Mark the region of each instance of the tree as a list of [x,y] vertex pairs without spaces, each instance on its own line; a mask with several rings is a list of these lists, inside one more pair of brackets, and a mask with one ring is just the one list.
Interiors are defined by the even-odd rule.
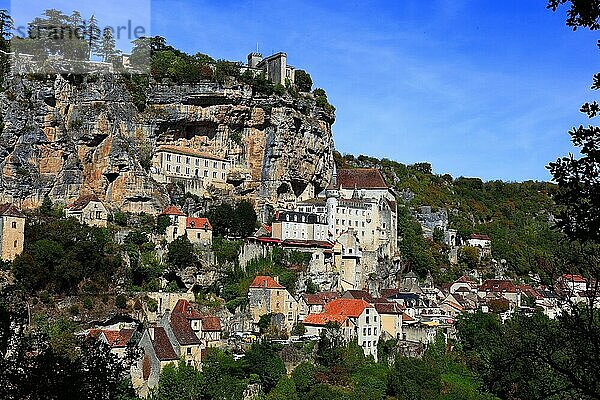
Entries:
[[566,24],[575,30],[579,27],[586,27],[592,30],[600,29],[599,18],[600,20],[600,3],[596,0],[549,0],[547,6],[548,9],[555,11],[562,5],[566,3],[570,3],[570,7],[567,13],[567,19]]
[[346,344],[339,324],[334,322],[328,322],[324,327],[321,332],[316,354],[316,358],[318,363],[326,367],[334,365],[340,362],[343,354],[345,344]]
[[235,231],[236,235],[244,238],[251,235],[256,229],[257,216],[251,203],[245,200],[243,200],[236,205],[235,212]]
[[312,84],[313,84],[310,74],[303,70],[297,70],[296,69],[295,74],[294,82],[300,92],[310,92],[312,88]]
[[247,372],[258,375],[261,383],[266,392],[270,391],[286,373],[285,365],[281,359],[274,350],[270,343],[262,341],[257,343],[253,343],[251,347],[246,353],[244,359]]
[[101,41],[98,48],[96,55],[101,56],[104,62],[112,62],[119,53],[116,49],[116,43],[113,35],[112,28],[106,27],[103,32]]
[[91,15],[88,21],[85,35],[85,39],[88,45],[88,49],[87,58],[90,59],[92,53],[96,53],[100,47],[101,30],[98,25],[98,22],[95,15]]
[[270,391],[266,397],[266,400],[299,400],[294,381],[288,377],[284,375],[280,379],[274,389]]
[[194,246],[184,234],[171,242],[167,247],[168,250],[167,255],[167,260],[171,266],[179,270],[184,269],[192,265],[197,261],[197,257],[194,251]]
[[312,363],[308,362],[304,362],[297,365],[292,372],[291,376],[295,384],[296,389],[298,393],[303,394],[309,392],[311,388],[315,383],[315,375],[317,371],[316,367]]

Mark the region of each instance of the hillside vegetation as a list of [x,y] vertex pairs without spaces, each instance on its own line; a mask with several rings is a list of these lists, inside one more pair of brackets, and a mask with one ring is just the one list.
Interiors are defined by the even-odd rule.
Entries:
[[434,211],[444,207],[448,211],[450,229],[456,229],[462,238],[468,238],[471,233],[487,234],[492,240],[492,258],[498,261],[505,260],[509,273],[524,276],[531,271],[539,274],[545,280],[549,280],[554,274],[558,258],[569,250],[563,234],[554,229],[552,222],[555,205],[551,197],[556,185],[546,182],[525,181],[520,183],[497,181],[485,182],[477,178],[453,177],[448,174],[440,175],[433,173],[430,163],[407,165],[394,161],[361,155],[357,157],[336,153],[334,157],[338,168],[372,167],[381,169],[386,181],[397,193],[399,209],[399,236],[402,241],[400,248],[404,262],[419,274],[424,275],[429,269],[440,280],[452,279],[463,272],[466,263],[452,270],[447,263],[448,248],[442,243],[424,239],[420,227],[411,214],[421,206],[431,206]]

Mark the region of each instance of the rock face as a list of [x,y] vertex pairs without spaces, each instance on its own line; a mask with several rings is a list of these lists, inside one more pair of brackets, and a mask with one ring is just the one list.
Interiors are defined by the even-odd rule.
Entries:
[[156,212],[170,201],[166,187],[154,181],[149,173],[152,155],[160,144],[184,145],[200,151],[232,160],[234,167],[228,176],[230,194],[235,197],[248,197],[256,201],[257,208],[263,205],[277,206],[291,198],[311,196],[326,186],[333,171],[332,114],[316,106],[311,94],[294,97],[253,95],[251,87],[236,83],[221,85],[210,82],[191,85],[162,84],[143,82],[140,78],[111,74],[92,74],[81,77],[67,75],[45,76],[7,76],[0,97],[0,110],[3,122],[0,137],[0,202],[14,202],[24,208],[39,206],[46,194],[55,201],[69,203],[83,194],[95,193],[110,206],[129,211]]

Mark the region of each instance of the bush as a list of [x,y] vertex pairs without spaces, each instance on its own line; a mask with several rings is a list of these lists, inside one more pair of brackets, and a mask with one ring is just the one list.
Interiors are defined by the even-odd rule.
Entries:
[[147,307],[150,312],[156,312],[158,309],[158,303],[155,299],[151,298],[149,298],[147,302]]
[[90,297],[86,297],[84,300],[83,304],[85,309],[89,310],[93,308],[93,302],[91,298]]
[[115,299],[115,306],[121,309],[125,309],[127,306],[127,299],[125,295],[123,294],[118,294]]
[[281,96],[285,94],[286,90],[285,86],[279,83],[278,83],[273,86],[273,93],[277,95]]
[[313,84],[311,76],[306,71],[302,70],[297,70],[296,69],[294,82],[300,92],[310,92]]

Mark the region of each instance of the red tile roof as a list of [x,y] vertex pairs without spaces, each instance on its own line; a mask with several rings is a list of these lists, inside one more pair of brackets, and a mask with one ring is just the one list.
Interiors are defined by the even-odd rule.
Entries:
[[398,303],[394,302],[388,302],[386,303],[377,303],[374,305],[376,310],[380,314],[402,314],[402,308]]
[[381,289],[380,292],[381,297],[388,298],[393,296],[399,293],[399,289],[393,288],[388,288],[386,289]]
[[171,329],[177,340],[180,345],[193,345],[200,344],[201,342],[197,335],[192,329],[189,320],[185,317],[179,314],[172,314],[170,319],[170,323]]
[[177,360],[178,358],[173,348],[165,330],[161,327],[154,327],[154,339],[152,342],[157,358],[161,361]]
[[303,294],[302,296],[308,305],[325,305],[326,303],[339,297],[339,294],[336,292],[319,292],[314,294]]
[[89,195],[84,195],[79,197],[75,202],[68,206],[66,207],[70,210],[74,211],[78,211],[82,210],[91,202],[100,202],[100,199],[94,194],[87,194]]
[[161,214],[162,215],[176,215],[182,216],[186,215],[182,212],[175,206],[169,205],[171,206],[166,207]]
[[262,226],[264,230],[268,232],[268,233],[272,233],[272,226],[270,225],[263,224]]
[[285,289],[285,287],[275,281],[272,277],[268,276],[257,276],[253,281],[250,286],[250,288],[261,288],[265,287],[269,289]]
[[196,311],[195,311],[187,299],[180,299],[176,304],[171,314],[175,314],[183,316],[189,319],[201,319],[201,315]]
[[188,217],[186,221],[186,228],[189,229],[205,229],[212,230],[212,226],[208,218],[204,218]]
[[471,234],[470,237],[470,239],[485,240],[491,240],[489,236],[480,234]]
[[361,315],[365,308],[372,307],[365,300],[361,299],[354,299],[340,298],[332,301],[328,303],[324,306],[324,313],[332,315],[345,315],[351,317],[357,317]]
[[336,186],[348,189],[358,188],[359,189],[387,189],[388,187],[381,173],[378,169],[370,168],[356,168],[354,169],[341,169],[337,170],[336,182]]
[[203,316],[202,318],[201,316],[202,322],[202,331],[218,331],[220,332],[222,330],[220,318],[219,317],[211,316]]
[[344,293],[343,297],[345,298],[360,299],[364,300],[368,302],[372,302],[373,298],[370,294],[370,293],[364,290],[348,290]]
[[517,292],[517,288],[513,282],[509,280],[504,280],[490,279],[483,282],[483,284],[479,287],[479,291],[492,292],[508,292],[515,293]]
[[587,283],[587,279],[580,275],[570,274],[564,274],[562,277],[564,281],[572,282],[577,283]]
[[126,347],[127,344],[131,339],[135,331],[134,329],[121,329],[120,331],[102,330],[102,333],[106,339],[110,347]]
[[24,216],[13,204],[9,203],[4,203],[6,204],[0,204],[0,215],[4,216],[8,216],[19,217],[23,218]]
[[335,322],[341,325],[345,322],[348,317],[344,315],[334,315],[323,313],[319,313],[315,314],[310,314],[301,322],[306,325],[325,325],[329,322]]

